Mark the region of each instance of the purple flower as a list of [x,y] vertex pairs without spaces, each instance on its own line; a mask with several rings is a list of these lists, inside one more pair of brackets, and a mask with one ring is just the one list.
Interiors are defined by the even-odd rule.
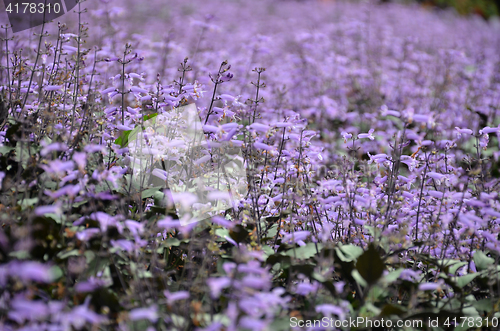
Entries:
[[186,300],[190,298],[189,292],[185,291],[181,291],[175,292],[172,293],[166,290],[163,292],[167,300],[168,304],[171,304],[176,301],[182,300]]
[[63,143],[57,142],[58,143],[53,143],[44,147],[40,152],[40,155],[45,157],[45,156],[54,151],[63,151],[67,150],[68,146],[67,145]]
[[96,228],[90,228],[77,232],[76,235],[77,239],[81,241],[87,241],[93,237],[97,234],[98,234],[100,230]]
[[270,146],[266,144],[258,142],[255,142],[254,145],[255,148],[264,150],[268,151],[273,150],[273,146]]
[[74,307],[69,313],[61,314],[57,319],[61,320],[62,324],[68,327],[71,325],[72,326],[79,330],[83,328],[86,323],[96,325],[107,322],[107,318],[99,315],[92,311],[88,307],[90,300],[90,296],[87,296],[85,300],[84,304]]
[[434,172],[429,172],[428,171],[427,176],[435,180],[438,185],[440,185],[441,181],[446,178],[446,175]]
[[205,133],[216,133],[220,131],[219,127],[211,125],[205,124],[204,126],[203,124],[203,129]]
[[32,281],[44,283],[49,283],[55,280],[55,275],[53,269],[49,266],[38,262],[32,261],[20,262],[22,261],[14,261],[9,264],[9,274],[13,277],[17,277],[22,280],[27,281]]
[[232,96],[228,94],[223,94],[219,96],[221,97],[220,98],[226,102],[231,102],[235,101],[235,97]]
[[260,132],[266,132],[271,128],[268,125],[255,122],[249,126],[247,128]]
[[111,87],[107,88],[101,91],[101,94],[106,94],[116,91],[116,88],[114,87]]
[[[363,139],[363,138],[367,138],[371,140],[374,140],[375,139],[373,135],[374,129],[370,129],[368,133],[366,133],[358,134],[358,138]],[[345,140],[345,137],[344,138]]]
[[151,306],[146,308],[138,308],[134,309],[129,312],[129,318],[133,321],[141,320],[142,319],[146,319],[153,323],[155,323],[158,319],[158,308],[155,304]]
[[419,284],[419,290],[422,291],[434,291],[438,289],[439,289],[442,284],[440,283],[432,283],[426,282],[428,283],[423,283]]
[[499,133],[500,131],[500,127],[493,128],[489,127],[484,127],[483,129],[479,131],[479,134],[483,135],[486,134],[495,133]]
[[230,229],[234,227],[235,223],[232,222],[220,216],[216,216],[211,218],[212,222],[219,225]]
[[96,277],[91,276],[88,280],[80,282],[78,282],[75,286],[75,290],[80,293],[89,292],[93,292],[95,289],[111,285],[110,282],[104,279],[94,278]]
[[100,223],[101,231],[106,233],[108,226],[115,226],[116,222],[115,218],[103,212],[95,212],[90,215],[90,218]]
[[341,321],[345,316],[345,312],[343,308],[330,304],[321,304],[316,306],[315,310],[325,316],[330,316],[334,315],[338,316]]
[[352,134],[351,133],[343,132],[342,131],[341,135],[344,139],[345,144],[349,138],[350,139],[352,138]]
[[435,198],[440,199],[444,196],[444,193],[443,192],[435,191],[429,191],[428,194],[429,195]]
[[86,165],[86,160],[87,154],[83,152],[75,152],[73,156],[73,160],[77,165],[80,171],[83,171]]
[[462,129],[458,127],[456,127],[454,128],[458,131],[459,135],[459,138],[462,134],[465,135],[473,135],[473,131],[469,129],[466,128]]
[[282,239],[282,242],[289,243],[295,243],[299,241],[307,239],[309,237],[310,233],[309,231],[296,231],[285,235]]
[[135,93],[142,93],[146,94],[149,92],[145,89],[134,86],[132,86],[130,90]]
[[124,223],[131,233],[137,236],[138,235],[142,234],[144,230],[144,224],[133,220],[126,220]]
[[132,253],[134,249],[134,244],[130,241],[126,239],[121,239],[115,240],[111,239],[110,242],[113,247],[118,249],[123,250],[129,253]]
[[382,116],[388,116],[401,117],[401,113],[397,111],[393,110],[389,110],[387,106],[385,105],[381,106]]
[[212,298],[214,298],[214,299],[219,297],[223,289],[228,287],[231,283],[231,279],[228,277],[221,277],[217,278],[209,278],[207,279],[207,283],[210,289]]
[[231,80],[234,76],[234,75],[228,72],[224,75],[221,75],[220,80],[222,82],[227,82]]
[[74,169],[74,163],[71,161],[67,161],[53,160],[55,161],[50,161],[48,165],[43,165],[45,164],[39,165],[48,173],[57,173],[66,172]]
[[296,291],[295,291],[297,294],[305,296],[314,291],[316,291],[316,290],[318,286],[316,286],[310,283],[299,283],[297,286]]
[[20,296],[16,296],[11,302],[11,309],[8,314],[9,318],[16,321],[17,323],[22,324],[26,321],[32,321],[45,319],[49,314],[49,309],[45,303],[39,300],[35,301],[25,299]]
[[126,125],[122,125],[120,124],[116,126],[117,129],[121,131],[133,130],[134,128],[130,126]]
[[152,171],[152,175],[153,175],[165,181],[169,180],[168,179],[168,172],[165,171],[161,169],[156,168]]
[[43,88],[44,91],[58,91],[63,87],[60,85],[48,85]]
[[43,206],[36,207],[34,211],[35,215],[40,216],[44,215],[45,214],[51,213],[59,215],[63,214],[62,213],[61,205],[59,204],[55,204],[57,205]]

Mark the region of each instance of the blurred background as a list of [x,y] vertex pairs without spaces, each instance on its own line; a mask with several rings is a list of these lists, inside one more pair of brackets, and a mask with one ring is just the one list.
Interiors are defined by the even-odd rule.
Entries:
[[475,14],[479,15],[484,18],[487,19],[493,16],[498,16],[500,7],[500,0],[381,0],[381,2],[392,2],[409,3],[415,1],[422,4],[423,6],[439,8],[445,9],[446,8],[451,8],[455,9],[458,13],[462,15]]

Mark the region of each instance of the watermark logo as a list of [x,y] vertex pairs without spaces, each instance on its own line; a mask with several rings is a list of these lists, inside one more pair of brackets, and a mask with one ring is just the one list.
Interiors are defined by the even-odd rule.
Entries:
[[241,150],[229,141],[214,141],[205,139],[205,126],[201,123],[195,103],[189,104],[162,114],[154,115],[132,130],[128,136],[128,145],[130,156],[130,163],[133,173],[132,178],[136,185],[143,187],[154,187],[165,188],[163,196],[158,197],[166,204],[174,205],[182,225],[204,220],[224,211],[235,209],[248,192],[247,176]]
[[78,0],[3,0],[10,24],[14,33],[29,29],[51,21],[63,15],[71,10],[78,4]]

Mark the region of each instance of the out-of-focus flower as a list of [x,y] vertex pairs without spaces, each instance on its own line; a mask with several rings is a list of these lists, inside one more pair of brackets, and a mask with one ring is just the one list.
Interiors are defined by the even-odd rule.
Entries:
[[165,296],[167,299],[167,303],[170,304],[180,300],[186,300],[190,298],[189,292],[186,291],[170,292],[166,290],[166,291],[163,292]]
[[[358,138],[363,139],[363,138],[367,138],[371,140],[374,140],[375,139],[373,135],[374,129],[370,129],[368,133],[366,133],[358,134]],[[345,137],[344,138],[345,140]]]
[[458,127],[455,127],[455,128],[458,132],[459,138],[462,135],[473,135],[473,131],[470,129],[464,128],[462,129]]
[[134,309],[129,312],[129,318],[133,321],[141,320],[142,319],[146,319],[153,323],[157,321],[158,319],[158,307],[155,305],[151,305],[150,307],[142,308],[138,308]]

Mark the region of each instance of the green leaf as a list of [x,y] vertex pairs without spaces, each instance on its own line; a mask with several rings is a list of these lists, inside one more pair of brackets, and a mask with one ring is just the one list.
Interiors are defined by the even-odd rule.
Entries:
[[229,236],[229,230],[225,228],[217,228],[219,229],[215,229],[215,234],[219,237],[225,241],[226,241],[225,237],[228,236]]
[[405,268],[399,268],[395,270],[388,273],[383,279],[387,284],[389,284],[397,280],[404,269]]
[[360,285],[364,287],[366,287],[368,285],[366,281],[361,275],[358,270],[354,269],[351,274],[355,281]]
[[363,249],[360,247],[353,245],[348,244],[350,245],[343,245],[339,247],[335,248],[338,256],[342,261],[346,262],[350,262],[356,259],[363,253]]
[[285,331],[290,329],[290,318],[286,317],[288,318],[282,318],[274,319],[274,320],[271,324],[269,329],[271,330],[280,331]]
[[164,241],[164,246],[168,247],[179,246],[181,242],[181,241],[176,238],[168,238],[168,239]]
[[143,199],[152,197],[157,192],[162,188],[161,186],[157,186],[157,187],[150,188],[143,191],[142,190],[141,198]]
[[277,232],[277,224],[273,224],[275,225],[272,225],[266,234],[266,238],[263,239],[264,241],[267,237],[268,239],[272,239],[276,236]]
[[22,206],[23,208],[31,206],[34,206],[37,202],[38,204],[38,197],[34,197],[36,198],[25,199],[21,201],[18,201],[18,204]]
[[53,281],[55,281],[62,277],[64,274],[61,268],[57,266],[53,266],[50,270],[51,273],[53,278]]
[[472,273],[474,274],[469,274],[459,277],[457,277],[456,282],[457,286],[461,288],[462,288],[468,284],[475,278],[480,274],[478,273]]
[[[297,248],[293,248],[284,253],[288,256],[295,257],[299,259],[307,259],[313,257],[317,252],[315,243],[310,242],[303,246]],[[318,251],[323,247],[320,243],[317,243],[317,247]]]
[[491,299],[487,298],[488,299],[482,299],[471,303],[473,307],[480,311],[491,312],[493,309],[493,304]]
[[128,144],[129,138],[129,136],[132,131],[133,130],[125,130],[127,131],[123,131],[121,135],[115,140],[115,144],[117,144],[121,147],[123,148],[124,147]]
[[80,254],[80,252],[76,249],[72,249],[74,250],[66,251],[62,251],[57,254],[57,256],[58,258],[63,260],[69,258],[67,257],[75,256],[79,256]]
[[15,149],[15,148],[7,146],[3,145],[5,146],[0,146],[0,154],[4,154],[4,155],[9,153],[10,152]]
[[477,251],[474,253],[473,260],[474,262],[476,267],[479,271],[487,269],[488,267],[494,263],[494,259],[485,255],[482,251]]
[[77,208],[89,202],[86,200],[81,200],[83,201],[73,203],[72,206],[73,208]]
[[382,275],[385,269],[385,265],[373,243],[370,243],[367,250],[359,257],[356,264],[356,268],[359,272],[361,276],[365,279],[367,283],[371,285],[377,282],[377,281]]
[[463,266],[467,264],[467,262],[460,262],[456,263],[449,267],[449,273],[454,274],[455,274],[458,269]]
[[146,121],[156,117],[158,114],[159,113],[155,113],[147,115],[146,114],[143,118],[143,121]]
[[264,245],[263,247],[262,245],[262,251],[265,253],[264,256],[266,258],[271,255],[274,254],[274,250],[269,246],[268,245]]
[[13,257],[20,260],[23,260],[31,258],[29,251],[25,250],[17,250],[19,251],[14,251],[9,253],[8,255],[9,257]]

